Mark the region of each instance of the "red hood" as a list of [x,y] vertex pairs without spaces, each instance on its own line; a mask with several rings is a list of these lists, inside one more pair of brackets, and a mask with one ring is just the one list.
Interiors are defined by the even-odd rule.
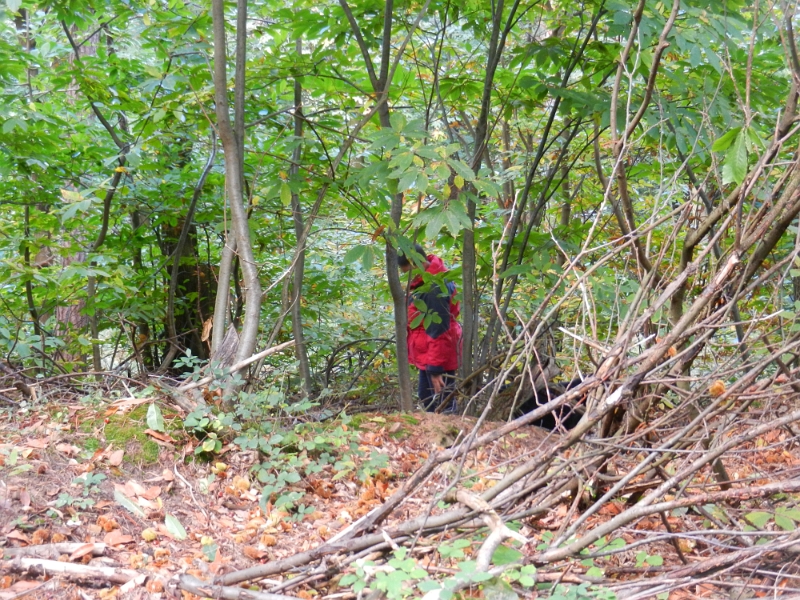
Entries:
[[[440,273],[445,272],[448,270],[441,259],[437,256],[431,254],[426,257],[427,262],[429,263],[426,269],[426,272],[434,275]],[[421,274],[414,278],[411,284],[412,289],[422,285],[423,279]]]

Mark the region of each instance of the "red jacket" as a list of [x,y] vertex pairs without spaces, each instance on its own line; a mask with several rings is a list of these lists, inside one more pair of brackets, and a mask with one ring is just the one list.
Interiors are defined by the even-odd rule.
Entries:
[[[457,370],[460,362],[462,329],[456,318],[460,315],[460,303],[454,300],[456,288],[452,282],[446,281],[446,291],[442,292],[440,285],[432,283],[427,291],[414,292],[423,285],[424,281],[422,276],[417,276],[411,283],[412,292],[408,302],[408,347],[409,361],[420,369],[435,373]],[[431,274],[443,273],[447,271],[441,259],[433,254],[426,257],[429,264],[425,271]],[[438,314],[439,322],[424,318],[432,313]],[[414,323],[421,314],[417,304],[424,306],[423,318]],[[428,327],[424,326],[427,319]]]

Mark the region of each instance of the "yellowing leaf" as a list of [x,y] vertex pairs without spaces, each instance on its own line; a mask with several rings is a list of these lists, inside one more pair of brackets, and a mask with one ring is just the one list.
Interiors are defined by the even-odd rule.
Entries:
[[455,186],[459,189],[463,188],[465,182],[463,177],[460,175],[456,175],[454,178],[454,182]]

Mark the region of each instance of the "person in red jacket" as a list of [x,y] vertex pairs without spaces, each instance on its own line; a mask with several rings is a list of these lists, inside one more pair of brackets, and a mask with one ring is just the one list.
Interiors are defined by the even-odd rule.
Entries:
[[[460,312],[460,303],[455,300],[456,288],[452,282],[438,278],[434,279],[418,274],[410,284],[411,293],[408,300],[408,348],[409,362],[419,368],[419,398],[426,410],[432,412],[437,410],[441,401],[451,395],[448,405],[442,412],[453,413],[458,409],[454,394],[455,374],[460,362],[462,329],[457,320]],[[412,261],[428,274],[437,275],[447,271],[442,260],[434,255],[427,255],[419,244],[415,244],[414,251],[419,256],[409,258],[401,252],[398,256],[398,263],[402,272],[407,273],[413,269]]]

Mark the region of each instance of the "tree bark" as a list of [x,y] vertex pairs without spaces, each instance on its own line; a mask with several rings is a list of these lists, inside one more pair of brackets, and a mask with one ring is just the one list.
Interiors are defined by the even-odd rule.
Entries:
[[[247,215],[244,205],[243,188],[243,158],[238,140],[231,123],[227,93],[227,61],[224,4],[223,0],[212,0],[212,15],[214,38],[214,64],[215,110],[219,134],[225,157],[225,186],[231,209],[231,226],[241,264],[245,288],[246,310],[236,360],[239,361],[251,356],[255,348],[258,334],[261,300],[261,287],[251,243]],[[227,296],[228,287],[221,277],[219,294]],[[244,72],[235,82],[235,88],[244,88]],[[237,40],[246,35],[246,30],[237,28]],[[244,7],[244,1],[240,0],[238,8],[240,15]]]

